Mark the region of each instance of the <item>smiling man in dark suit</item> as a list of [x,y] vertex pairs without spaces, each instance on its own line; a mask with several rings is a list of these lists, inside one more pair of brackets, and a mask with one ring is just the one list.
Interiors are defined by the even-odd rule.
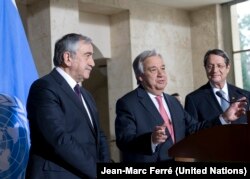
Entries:
[[[189,115],[183,108],[180,102],[174,97],[164,92],[164,90],[167,84],[167,77],[164,60],[161,55],[154,50],[147,50],[138,55],[133,62],[133,67],[138,85],[136,89],[128,93],[119,99],[116,104],[116,118],[115,123],[116,143],[122,153],[122,162],[165,162],[172,159],[168,156],[168,149],[175,143],[183,139],[187,133],[193,132],[205,127],[210,127],[219,123],[219,118],[209,121],[204,121],[199,123]],[[230,106],[224,117],[231,121],[236,120],[241,115],[245,113],[244,107],[245,102],[237,102]]]
[[[210,80],[204,85],[187,95],[185,101],[185,108],[188,113],[200,121],[211,121],[219,117],[221,124],[247,123],[247,119],[246,115],[242,115],[238,120],[232,121],[228,121],[223,115],[223,107],[222,103],[224,102],[226,103],[235,101],[244,96],[247,96],[248,106],[246,106],[246,111],[249,105],[250,93],[247,91],[239,88],[231,84],[227,83],[227,77],[230,70],[230,61],[227,54],[223,50],[219,49],[213,49],[207,51],[204,57],[204,66],[208,80]],[[215,95],[219,92],[222,95]]]
[[[68,179],[97,178],[96,167],[97,162],[110,162],[108,145],[106,138],[100,127],[98,114],[94,100],[90,93],[83,88],[79,87],[79,83],[89,78],[91,71],[95,64],[93,58],[93,48],[91,39],[80,34],[67,34],[56,42],[53,61],[55,66],[52,72],[36,81],[32,85],[29,94],[27,104],[27,109],[31,135],[31,145],[28,166],[26,174],[26,178],[35,179]],[[78,95],[74,92],[75,86],[78,86],[78,91]]]

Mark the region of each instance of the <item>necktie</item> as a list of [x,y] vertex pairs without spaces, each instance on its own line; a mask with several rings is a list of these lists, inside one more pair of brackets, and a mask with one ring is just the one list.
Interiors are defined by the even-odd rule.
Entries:
[[164,107],[163,105],[162,96],[157,96],[156,98],[159,105],[159,111],[167,126],[169,132],[173,141],[174,144],[175,141],[173,127],[173,126]]
[[80,85],[78,84],[76,84],[74,88],[74,90],[79,99],[82,100],[81,98]]
[[[225,92],[223,90],[220,90],[221,95],[222,94],[223,98],[220,98],[221,101],[221,108],[222,108],[223,112],[226,111],[227,108],[229,107],[229,103],[225,99],[227,99],[227,97],[226,97]],[[225,98],[224,100],[223,98]]]

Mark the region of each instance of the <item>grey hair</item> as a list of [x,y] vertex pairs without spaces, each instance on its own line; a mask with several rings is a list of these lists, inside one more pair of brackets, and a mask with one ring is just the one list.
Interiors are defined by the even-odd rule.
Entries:
[[140,75],[144,73],[144,71],[143,62],[148,58],[154,56],[158,56],[162,58],[162,55],[158,53],[157,52],[154,48],[153,50],[146,50],[141,53],[134,59],[133,64],[133,69],[137,80],[137,84],[140,84],[139,77]]
[[72,58],[75,55],[78,48],[78,46],[80,41],[84,41],[85,44],[92,44],[92,39],[86,36],[84,36],[80,34],[71,33],[64,36],[60,39],[56,41],[55,46],[54,53],[53,62],[55,66],[62,66],[63,64],[63,56],[65,52],[69,52]]

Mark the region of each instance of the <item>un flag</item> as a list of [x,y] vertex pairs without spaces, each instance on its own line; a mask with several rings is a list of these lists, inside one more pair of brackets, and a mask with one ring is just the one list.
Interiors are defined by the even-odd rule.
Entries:
[[0,89],[0,179],[23,179],[25,176],[25,171],[27,163],[29,147],[29,134],[28,123],[26,117],[26,102],[30,86],[38,77],[36,69],[22,23],[14,0],[0,0],[0,82],[1,80]]

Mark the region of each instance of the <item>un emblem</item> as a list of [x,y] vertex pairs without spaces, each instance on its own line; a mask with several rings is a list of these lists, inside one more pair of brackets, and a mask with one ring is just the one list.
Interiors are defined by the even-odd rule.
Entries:
[[29,132],[28,124],[26,116],[26,110],[18,99],[4,94],[0,94],[0,179],[22,179],[25,175],[25,171],[28,159],[30,142],[29,141]]

